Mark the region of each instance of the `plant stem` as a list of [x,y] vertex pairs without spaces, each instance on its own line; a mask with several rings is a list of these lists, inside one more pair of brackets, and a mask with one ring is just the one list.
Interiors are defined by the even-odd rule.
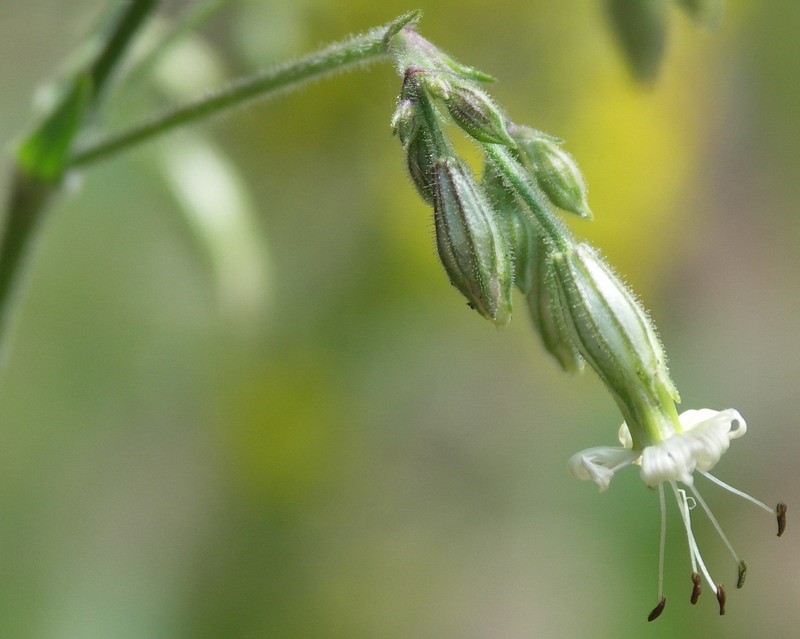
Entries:
[[[60,191],[64,168],[63,164],[45,172],[36,160],[32,166],[19,154],[27,141],[36,140],[42,131],[51,131],[50,127],[68,102],[74,97],[71,91],[67,91],[60,102],[44,118],[18,149],[14,160],[7,204],[2,212],[2,236],[0,240],[0,367],[4,363],[14,297],[33,238],[50,200]],[[112,23],[111,29],[93,60],[88,63],[83,76],[76,72],[73,83],[76,88],[83,78],[89,77],[91,84],[90,96],[84,111],[76,113],[77,120],[98,104],[103,91],[134,36],[161,0],[133,0],[121,8]],[[67,136],[66,144],[70,145],[75,129],[68,131],[58,131],[53,135],[57,138]]]
[[340,43],[336,43],[300,59],[254,76],[242,79],[222,89],[217,93],[159,115],[132,128],[104,139],[78,150],[69,162],[70,167],[84,166],[123,151],[182,126],[216,114],[251,100],[271,97],[279,92],[295,88],[319,76],[356,67],[387,55],[386,27],[379,27]]
[[544,203],[507,147],[499,144],[483,144],[482,146],[489,158],[495,165],[510,188],[522,198],[556,249],[562,251],[568,250],[572,245],[574,241],[571,234],[564,224],[553,215],[548,206]]
[[127,5],[106,41],[103,49],[90,67],[89,72],[93,87],[96,100],[101,92],[128,46],[132,38],[136,34],[146,18],[150,15],[160,2],[160,0],[134,0]]

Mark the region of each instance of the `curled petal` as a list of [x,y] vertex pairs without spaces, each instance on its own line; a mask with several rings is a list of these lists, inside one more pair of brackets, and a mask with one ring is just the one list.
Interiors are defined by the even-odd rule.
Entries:
[[642,453],[641,470],[641,478],[648,486],[654,486],[666,480],[678,480],[688,485],[693,483],[692,473],[696,470],[707,471],[712,469],[729,447],[730,440],[742,436],[746,431],[746,423],[739,413],[732,409],[721,411],[704,409],[686,411],[679,416],[684,432],[670,437],[662,442],[645,448]]
[[596,447],[581,451],[572,456],[568,463],[569,470],[574,477],[581,480],[592,480],[598,485],[600,493],[606,491],[615,472],[623,467],[631,464],[639,457],[640,452],[617,447]]

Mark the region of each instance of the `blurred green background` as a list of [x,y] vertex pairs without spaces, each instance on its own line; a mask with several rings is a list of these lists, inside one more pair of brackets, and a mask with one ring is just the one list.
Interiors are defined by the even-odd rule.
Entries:
[[[664,617],[650,625],[644,619],[655,603],[659,504],[631,468],[619,474],[606,494],[568,476],[565,460],[582,447],[614,444],[619,413],[592,374],[570,380],[544,355],[519,300],[515,322],[500,332],[467,308],[437,262],[429,212],[413,190],[388,123],[400,82],[389,65],[379,64],[213,120],[86,171],[54,208],[35,249],[0,390],[0,637],[106,639],[239,637],[505,639],[536,637],[792,637],[800,623],[800,550],[793,525],[779,542],[772,517],[711,486],[703,493],[751,570],[744,590],[729,589],[728,616],[719,618],[709,592],[692,608],[689,560],[674,503],[670,509]],[[421,32],[460,60],[498,77],[493,93],[515,119],[564,138],[586,175],[596,221],[573,226],[599,246],[639,294],[660,328],[686,408],[738,408],[751,427],[717,467],[717,476],[770,502],[800,503],[796,398],[799,375],[800,160],[799,3],[792,0],[730,2],[720,31],[708,32],[672,10],[666,59],[654,89],[632,84],[598,0],[568,2],[344,1],[231,0],[199,32],[138,83],[120,86],[100,125],[115,130],[164,105],[421,6]],[[107,3],[96,0],[0,0],[0,137],[6,150],[32,122],[31,97],[81,41]],[[712,571],[732,587],[736,569],[706,521],[694,524]],[[189,5],[171,1],[159,15],[166,22]]]

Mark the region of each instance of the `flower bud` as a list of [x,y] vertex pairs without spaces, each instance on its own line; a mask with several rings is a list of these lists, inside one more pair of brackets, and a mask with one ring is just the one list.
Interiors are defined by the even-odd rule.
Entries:
[[517,145],[506,129],[504,118],[500,110],[486,93],[478,89],[463,83],[459,82],[451,84],[449,94],[443,98],[448,112],[458,126],[471,136],[480,142],[502,144],[513,148]]
[[433,170],[435,159],[431,145],[423,132],[419,129],[408,143],[406,150],[406,161],[409,174],[420,195],[426,203],[433,204]]
[[395,110],[392,116],[391,124],[393,132],[400,140],[403,149],[407,149],[408,145],[416,134],[419,128],[419,120],[417,116],[417,111],[412,100],[405,97],[399,101]]
[[482,185],[494,208],[499,223],[513,256],[514,268],[514,283],[523,293],[527,293],[532,285],[532,275],[535,263],[537,236],[535,224],[525,205],[516,194],[507,188],[497,170],[491,162],[487,162],[484,169]]
[[565,372],[572,374],[582,373],[584,366],[584,360],[580,353],[566,320],[555,275],[551,247],[547,245],[542,237],[537,234],[534,261],[535,266],[532,271],[532,285],[527,294],[527,301],[532,321],[547,351],[554,357]]
[[511,318],[513,277],[513,265],[511,255],[488,199],[476,182],[468,168],[458,159],[446,156],[433,164],[433,202],[437,245],[440,258],[452,283],[467,299],[470,305],[482,315],[499,325],[506,325]]
[[422,78],[422,85],[427,92],[432,96],[441,100],[449,100],[451,91],[451,85],[442,73],[428,70],[420,71]]
[[557,139],[528,127],[514,126],[514,134],[524,159],[529,165],[535,176],[540,188],[554,205],[564,210],[588,219],[593,217],[587,203],[587,186],[574,158],[560,147]]
[[669,376],[665,355],[654,328],[646,314],[631,294],[589,245],[582,244],[553,254],[554,273],[568,325],[581,354],[589,363],[612,393],[626,418],[626,423],[640,435],[641,429],[646,429],[650,420],[657,419],[657,409],[663,404],[679,400],[678,394]]

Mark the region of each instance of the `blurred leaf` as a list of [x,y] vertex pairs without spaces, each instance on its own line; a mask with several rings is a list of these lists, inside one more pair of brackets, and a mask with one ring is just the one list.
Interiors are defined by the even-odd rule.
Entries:
[[723,10],[723,0],[676,0],[677,4],[697,23],[710,28],[717,28],[721,21]]
[[667,0],[608,0],[607,8],[612,25],[632,73],[637,80],[644,83],[651,83],[655,81],[665,49],[667,28]]
[[222,310],[233,319],[249,328],[256,326],[268,290],[267,273],[267,252],[265,244],[258,232],[255,212],[244,183],[236,169],[223,154],[201,136],[185,134],[179,141],[171,141],[162,154],[163,175],[174,194],[189,225],[209,257],[215,277]]

